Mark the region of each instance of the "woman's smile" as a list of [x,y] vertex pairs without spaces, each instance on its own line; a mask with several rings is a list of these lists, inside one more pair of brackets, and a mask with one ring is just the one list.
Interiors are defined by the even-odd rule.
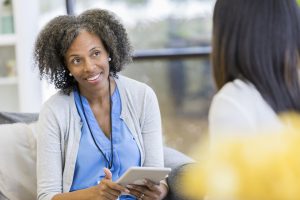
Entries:
[[85,79],[90,82],[94,82],[98,80],[99,79],[101,74],[104,74],[102,73],[98,73],[98,74],[91,76],[88,78]]

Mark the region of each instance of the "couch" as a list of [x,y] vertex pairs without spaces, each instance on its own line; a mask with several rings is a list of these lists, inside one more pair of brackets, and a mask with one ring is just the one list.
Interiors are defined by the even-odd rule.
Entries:
[[[0,112],[0,192],[0,200],[8,199],[13,200],[31,200],[36,199],[36,152],[36,138],[35,123],[38,118],[38,114],[32,113],[22,113]],[[177,192],[181,190],[176,183],[178,175],[182,170],[183,165],[194,162],[191,158],[172,148],[164,147],[165,166],[172,168],[172,172],[169,174],[168,183],[170,187],[170,191],[167,200],[179,200],[184,199]]]

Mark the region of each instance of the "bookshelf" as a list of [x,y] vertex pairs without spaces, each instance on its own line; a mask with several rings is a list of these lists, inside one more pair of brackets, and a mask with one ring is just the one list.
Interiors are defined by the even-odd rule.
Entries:
[[32,56],[33,45],[38,29],[38,0],[0,0],[0,97],[0,111],[15,112],[39,112],[42,100],[41,93],[41,84],[38,76],[38,72],[34,70]]

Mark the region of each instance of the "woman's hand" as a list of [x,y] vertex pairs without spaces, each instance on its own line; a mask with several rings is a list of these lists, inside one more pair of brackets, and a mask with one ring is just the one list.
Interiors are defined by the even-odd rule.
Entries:
[[105,168],[104,167],[105,178],[102,179],[100,183],[96,186],[94,187],[96,192],[97,198],[95,199],[100,200],[116,200],[118,197],[122,192],[129,193],[130,191],[126,188],[112,181],[112,175],[109,169]]
[[149,180],[145,180],[144,183],[144,185],[128,185],[127,188],[129,188],[131,194],[137,197],[138,199],[139,200],[160,200],[166,197],[168,192],[168,190],[165,185],[161,184],[158,185]]

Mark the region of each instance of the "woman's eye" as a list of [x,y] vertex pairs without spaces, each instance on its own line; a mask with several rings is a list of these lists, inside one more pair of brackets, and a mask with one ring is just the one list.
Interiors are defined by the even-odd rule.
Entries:
[[101,52],[97,51],[95,53],[94,51],[94,56],[99,56],[101,54],[99,53]]
[[72,60],[72,63],[76,65],[80,63],[80,59],[78,58],[76,58]]

